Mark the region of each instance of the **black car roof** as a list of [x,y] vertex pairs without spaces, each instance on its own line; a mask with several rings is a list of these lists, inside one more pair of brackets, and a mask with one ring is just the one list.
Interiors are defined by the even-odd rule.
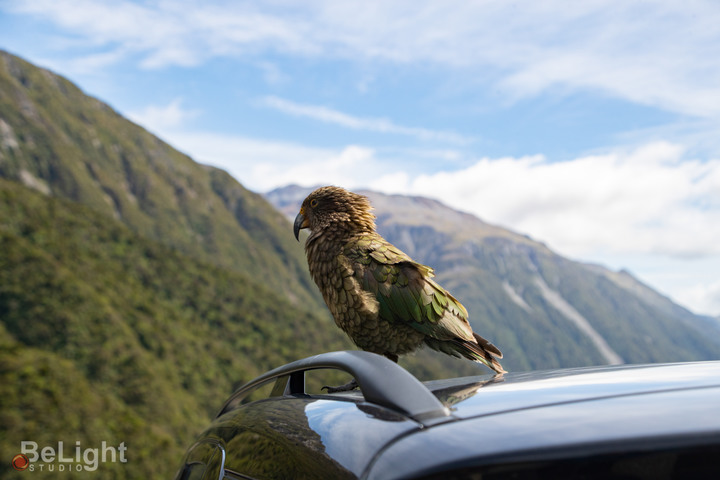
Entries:
[[[447,471],[463,467],[476,468],[489,465],[513,465],[550,460],[554,458],[589,458],[604,455],[644,452],[679,451],[684,448],[711,448],[705,458],[717,458],[713,452],[720,452],[720,362],[591,368],[509,375],[502,379],[459,379],[426,383],[451,409],[451,420],[400,438],[386,446],[366,472],[367,478],[414,478],[439,473],[445,479]],[[718,472],[717,463],[711,471]]]
[[575,402],[664,391],[720,387],[720,361],[589,367],[456,378],[422,383],[397,364],[379,355],[361,351],[341,351],[326,353],[289,363],[266,373],[236,390],[220,411],[219,416],[239,406],[249,394],[263,384],[275,381],[274,396],[305,394],[304,373],[312,369],[334,368],[346,371],[355,377],[362,391],[362,398],[356,393],[339,394],[340,397],[361,398],[366,402],[394,410],[427,426],[440,422],[555,404]]
[[447,406],[452,408],[452,415],[465,418],[555,404],[568,403],[621,396],[648,394],[654,392],[720,387],[720,361],[706,362],[592,367],[523,373],[511,373],[496,377],[480,376],[425,382],[426,386]]
[[[720,446],[720,361],[672,364],[595,367],[447,379],[421,383],[400,366],[379,355],[358,351],[325,353],[288,364],[264,374],[240,388],[229,399],[203,437],[214,441],[228,452],[226,468],[243,470],[236,444],[246,442],[256,427],[263,433],[260,438],[275,438],[285,446],[290,424],[293,437],[305,440],[291,443],[299,459],[314,454],[323,460],[329,455],[342,471],[363,478],[413,478],[462,466],[495,465],[499,463],[633,450],[659,444],[675,448],[695,444]],[[363,392],[311,395],[305,393],[305,371],[327,368],[342,369],[356,378]],[[269,398],[238,408],[255,389],[272,381],[274,385]],[[318,444],[317,451],[307,447]],[[278,432],[271,429],[280,424]]]

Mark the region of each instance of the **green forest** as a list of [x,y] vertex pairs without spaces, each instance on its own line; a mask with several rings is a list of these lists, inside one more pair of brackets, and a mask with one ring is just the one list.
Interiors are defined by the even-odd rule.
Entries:
[[[126,441],[130,462],[117,466],[117,478],[141,478],[153,474],[166,477],[179,461],[183,451],[231,391],[234,382],[245,381],[267,369],[314,352],[348,347],[326,318],[298,311],[281,298],[238,274],[187,258],[164,246],[142,239],[125,228],[82,206],[44,196],[3,180],[0,198],[0,314],[4,327],[0,370],[2,374],[2,409],[0,451],[13,452],[24,438],[43,444],[65,439],[71,446],[78,440],[88,445]],[[278,324],[277,319],[286,319],[287,325]]]

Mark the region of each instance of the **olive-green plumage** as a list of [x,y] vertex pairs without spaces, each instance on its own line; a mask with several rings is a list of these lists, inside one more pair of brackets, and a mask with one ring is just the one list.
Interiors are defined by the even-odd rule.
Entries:
[[305,245],[309,270],[338,326],[346,332],[359,348],[381,354],[397,362],[398,355],[409,353],[423,344],[450,355],[464,357],[484,364],[496,372],[505,372],[496,358],[502,358],[501,352],[492,344],[473,332],[467,320],[467,311],[461,303],[432,279],[433,271],[430,267],[414,262],[410,257],[388,242],[375,231],[375,217],[367,197],[336,187],[322,187],[311,193],[304,201],[294,224],[296,238],[300,229],[307,228],[311,231]]

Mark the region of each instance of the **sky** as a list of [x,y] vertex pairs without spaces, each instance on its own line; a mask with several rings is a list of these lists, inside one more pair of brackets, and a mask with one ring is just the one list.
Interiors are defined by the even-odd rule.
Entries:
[[247,2],[243,1],[0,0],[0,48],[60,74],[199,162],[224,168],[249,189],[261,193],[291,183],[309,186],[328,184],[429,197],[543,242],[563,256],[632,272],[636,277],[696,313],[720,316],[720,27],[720,4],[716,1],[509,1],[316,0]]

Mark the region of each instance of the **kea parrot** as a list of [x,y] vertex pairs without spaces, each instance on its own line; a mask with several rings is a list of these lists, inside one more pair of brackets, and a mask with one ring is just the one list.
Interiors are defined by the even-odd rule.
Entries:
[[[376,232],[375,218],[368,197],[338,187],[329,186],[320,188],[307,195],[294,222],[294,233],[297,240],[301,229],[310,229],[310,234],[305,243],[305,248],[310,274],[317,285],[336,323],[361,349],[383,355],[397,363],[399,356],[413,351],[424,344],[438,351],[484,364],[498,374],[505,372],[498,360],[503,355],[496,346],[472,331],[465,307],[447,291],[433,280],[433,269],[415,261]],[[357,386],[354,380],[348,384],[340,387],[327,387],[331,391],[351,390]]]

